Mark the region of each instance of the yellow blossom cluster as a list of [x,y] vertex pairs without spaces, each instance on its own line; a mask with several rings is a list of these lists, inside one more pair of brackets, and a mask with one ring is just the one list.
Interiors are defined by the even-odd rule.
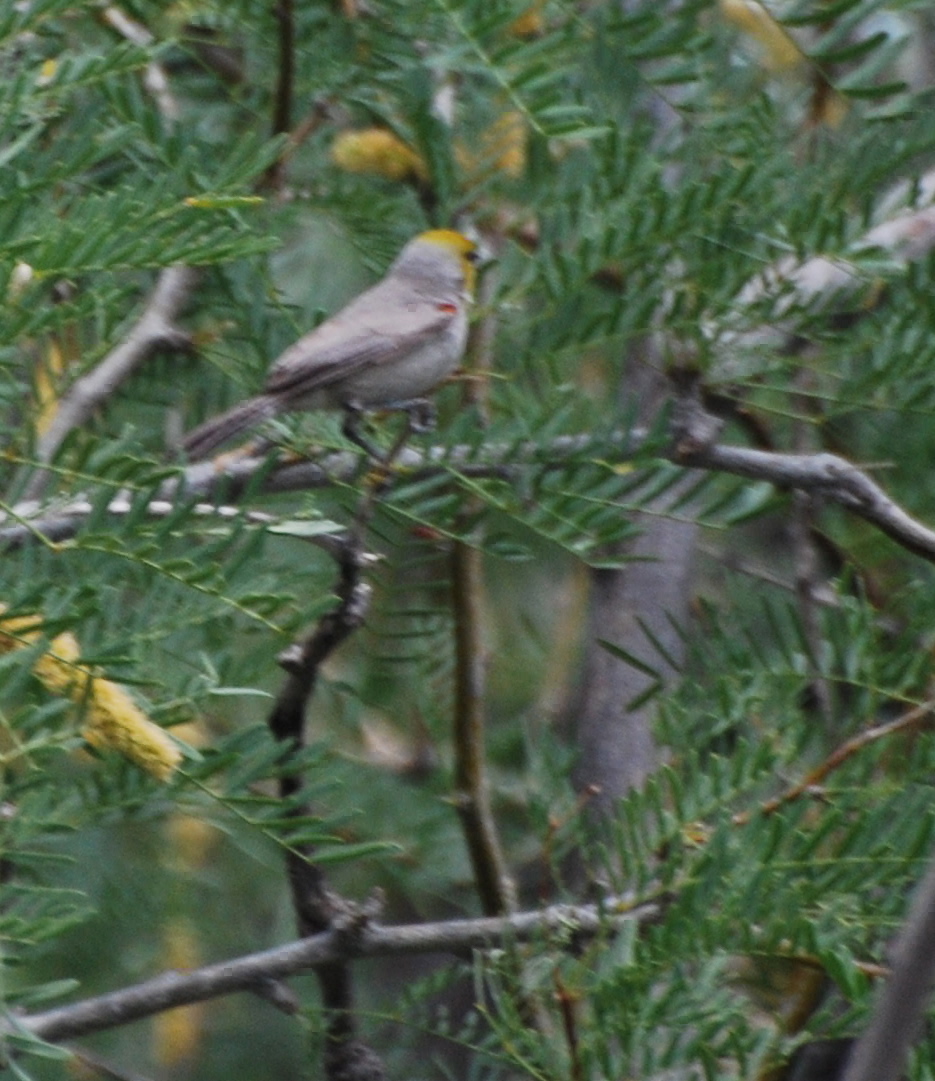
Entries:
[[[79,643],[73,634],[66,632],[54,636],[33,664],[34,674],[50,693],[67,698],[81,708],[84,720],[83,737],[95,747],[113,749],[124,755],[145,771],[163,781],[168,780],[181,761],[182,755],[178,746],[161,727],[149,720],[124,688],[81,663]],[[42,617],[29,615],[0,619],[0,654],[33,645],[43,638]]]

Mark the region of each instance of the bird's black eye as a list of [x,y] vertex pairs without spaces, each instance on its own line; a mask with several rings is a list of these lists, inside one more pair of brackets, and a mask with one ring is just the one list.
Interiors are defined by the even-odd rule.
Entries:
[[482,260],[479,252],[476,248],[465,253],[465,259],[471,264],[476,265]]

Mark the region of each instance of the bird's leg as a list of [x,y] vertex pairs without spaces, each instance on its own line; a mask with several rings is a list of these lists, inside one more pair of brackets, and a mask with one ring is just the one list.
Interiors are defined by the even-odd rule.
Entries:
[[[381,468],[388,474],[392,465],[414,433],[425,430],[424,428],[418,428],[412,413],[409,409],[405,409],[406,422],[404,427],[391,447],[381,461]],[[423,405],[430,405],[426,401]]]
[[436,410],[431,402],[422,398],[390,403],[386,408],[404,413],[406,420],[405,425],[390,449],[380,460],[381,468],[388,473],[391,467],[413,434],[419,434],[434,429],[436,422]]
[[360,404],[354,401],[343,402],[344,416],[342,427],[342,432],[345,437],[363,450],[368,456],[376,461],[380,461],[384,458],[382,453],[362,431],[363,409]]
[[[432,402],[423,397],[395,402],[387,403],[380,408],[405,413],[407,420],[406,428],[401,438],[402,444],[413,434],[421,434],[435,429],[437,420],[436,410]],[[349,400],[343,404],[344,418],[342,429],[344,436],[359,447],[370,457],[378,461],[392,461],[398,451],[391,450],[389,455],[384,455],[364,433],[362,429],[364,410],[358,401]]]
[[408,408],[404,410],[406,414],[406,424],[388,451],[383,453],[361,432],[360,427],[363,411],[359,403],[347,401],[344,405],[345,414],[342,429],[344,436],[362,449],[372,461],[365,483],[368,494],[362,508],[367,507],[381,494],[391,481],[393,464],[405,446],[415,429],[412,415]]

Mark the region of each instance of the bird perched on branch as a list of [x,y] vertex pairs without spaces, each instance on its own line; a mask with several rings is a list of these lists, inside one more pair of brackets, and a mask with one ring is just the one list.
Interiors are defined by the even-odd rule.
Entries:
[[479,251],[474,241],[454,230],[440,229],[424,232],[407,243],[383,279],[284,351],[271,367],[262,393],[203,423],[185,436],[182,448],[191,461],[206,457],[225,442],[284,412],[321,409],[344,409],[346,434],[369,450],[357,431],[358,414],[365,409],[406,409],[415,428],[415,416],[425,416],[429,404],[422,399],[458,366],[464,354],[468,327],[468,310],[473,294]]

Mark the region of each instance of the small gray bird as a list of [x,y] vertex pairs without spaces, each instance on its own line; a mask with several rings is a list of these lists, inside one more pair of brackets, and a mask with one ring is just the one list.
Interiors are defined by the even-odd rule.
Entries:
[[[440,229],[423,232],[405,246],[383,279],[284,351],[272,366],[262,393],[203,423],[186,436],[181,447],[191,461],[207,457],[221,445],[280,413],[298,410],[345,409],[350,423],[362,408],[405,408],[436,387],[459,365],[464,353],[468,327],[468,311],[474,288],[479,249],[472,240],[453,230]],[[344,427],[352,435],[352,423]]]

